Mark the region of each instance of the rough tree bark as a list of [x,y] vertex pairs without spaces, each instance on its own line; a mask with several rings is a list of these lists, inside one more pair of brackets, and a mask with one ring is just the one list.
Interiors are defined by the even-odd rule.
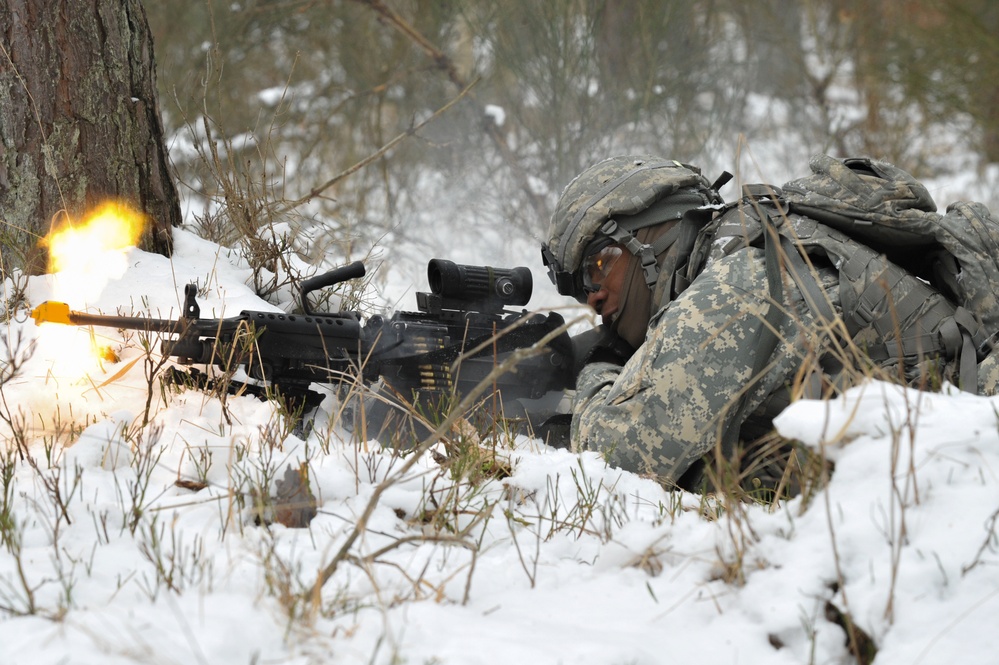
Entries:
[[152,38],[141,0],[0,0],[0,235],[0,268],[5,273],[17,265],[38,272],[38,253],[32,249],[61,214],[76,216],[109,197],[122,200],[146,213],[151,221],[141,247],[168,255],[171,249],[171,228],[182,221],[177,192],[169,171],[156,93]]

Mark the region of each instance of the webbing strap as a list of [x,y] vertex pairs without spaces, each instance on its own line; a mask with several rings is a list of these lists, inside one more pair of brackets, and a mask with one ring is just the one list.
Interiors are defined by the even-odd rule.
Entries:
[[[903,322],[908,320],[913,316],[932,294],[932,291],[921,282],[917,282],[915,286],[899,301],[894,305],[894,315],[890,310],[883,315],[875,322],[876,328],[880,331],[885,325],[884,319],[891,319],[894,327],[894,321]],[[933,326],[926,326],[931,329]]]
[[754,367],[754,375],[759,374],[765,366],[776,347],[780,325],[785,316],[783,309],[784,296],[782,274],[781,269],[782,265],[778,251],[777,232],[775,225],[767,213],[760,208],[762,220],[764,224],[764,246],[767,282],[771,300],[765,318],[766,324],[761,330]]
[[644,278],[647,286],[652,289],[658,279],[658,266],[652,246],[641,242],[633,235],[618,224],[616,220],[610,218],[600,229],[600,233],[610,238],[621,245],[630,253],[640,260]]
[[770,299],[767,310],[757,335],[754,353],[754,361],[748,384],[744,388],[734,415],[722,437],[722,445],[727,451],[737,443],[740,428],[748,415],[751,394],[756,385],[763,377],[763,372],[778,346],[780,327],[786,315],[783,310],[784,293],[782,275],[782,264],[778,250],[779,238],[774,222],[755,199],[751,199],[763,225],[765,269]]
[[866,351],[871,360],[880,361],[891,359],[917,359],[935,354],[958,361],[958,387],[966,392],[977,393],[978,381],[978,360],[975,336],[981,325],[969,311],[962,307],[952,310],[949,303],[941,301],[920,316],[917,322],[899,330],[900,326],[912,317],[934,292],[920,281],[892,307],[890,302],[892,289],[908,274],[898,268],[889,267],[869,283],[853,311],[848,312],[847,325],[854,332],[866,326],[873,326],[884,343],[869,346]]
[[879,258],[879,254],[866,246],[854,243],[853,246],[853,255],[839,268],[851,281],[855,281],[863,275],[868,265],[873,261]]
[[652,245],[653,253],[657,256],[670,247],[676,241],[679,236],[681,231],[680,224],[678,223],[653,242]]
[[966,392],[977,394],[978,390],[978,366],[975,345],[970,334],[965,331],[963,335],[963,341],[959,363],[959,388]]
[[981,324],[970,311],[963,307],[958,307],[954,316],[954,320],[961,330],[963,341],[960,354],[959,365],[959,387],[966,392],[978,393],[978,360],[975,336],[981,332]]
[[786,259],[789,272],[793,280],[799,288],[806,303],[813,313],[825,324],[831,324],[837,317],[835,310],[807,264],[799,252],[796,244],[788,237],[781,235],[781,243]]
[[[888,339],[883,343],[867,350],[873,360],[908,357],[912,358],[939,352],[951,358],[958,358],[960,389],[971,392],[977,391],[977,357],[971,331],[978,323],[971,314],[962,308],[952,315],[942,303],[925,314],[916,325],[907,327],[899,339]],[[859,298],[857,308],[848,315],[854,331],[872,324],[883,339],[897,329],[898,322],[907,321],[925,302],[933,291],[919,282],[892,308],[887,306],[891,291],[908,274],[896,268],[885,270],[868,284]],[[784,264],[813,314],[827,324],[835,320],[837,314],[798,250],[797,244],[785,235],[780,235]],[[771,250],[774,244],[770,236],[776,233],[776,229],[767,214],[758,208],[765,232],[765,250],[768,282],[773,296],[775,275],[779,280],[780,262]],[[854,254],[842,269],[860,277],[877,255],[871,251]],[[757,354],[754,370],[754,376],[763,370],[764,362],[774,352],[772,347],[764,354]],[[940,329],[936,334],[919,332],[936,328],[941,321]],[[769,314],[774,308],[772,304],[767,319],[772,325]],[[874,315],[883,309],[880,316]]]
[[906,275],[902,270],[888,266],[884,270],[871,280],[860,295],[852,314],[867,326],[873,324],[879,335],[885,336],[891,333],[893,326],[890,303],[890,295]]

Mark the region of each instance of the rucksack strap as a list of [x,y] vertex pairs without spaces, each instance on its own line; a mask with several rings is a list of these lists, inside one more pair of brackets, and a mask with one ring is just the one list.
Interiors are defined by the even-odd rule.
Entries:
[[778,345],[780,328],[786,318],[783,305],[784,295],[781,260],[778,248],[780,244],[780,237],[773,221],[756,199],[751,195],[747,197],[752,204],[762,224],[765,260],[765,269],[770,300],[754,345],[754,359],[749,381],[743,389],[734,415],[722,437],[722,445],[725,450],[732,450],[738,441],[740,429],[750,412],[750,395],[764,376],[764,371],[774,354]]
[[[967,310],[940,298],[926,311],[921,313],[916,324],[899,329],[899,321],[909,321],[939,291],[912,276],[908,271],[887,261],[884,256],[859,243],[851,243],[852,255],[838,267],[845,278],[855,285],[873,271],[877,273],[856,296],[844,298],[841,292],[842,318],[849,336],[853,337],[870,326],[884,342],[865,345],[865,353],[872,361],[908,360],[936,356],[955,361],[959,372],[958,383],[961,390],[977,392],[978,347],[985,347],[982,324]],[[787,271],[801,293],[806,304],[818,321],[828,325],[838,318],[836,311],[803,255],[805,248],[793,238],[793,231],[779,229],[765,209],[771,205],[783,214],[785,210],[780,191],[770,187],[752,189],[747,187],[745,191],[762,231],[767,276],[772,304],[782,302],[783,292],[777,283],[782,269]],[[753,376],[760,375],[776,348],[780,317],[771,303],[764,324],[755,358]],[[733,221],[718,227],[717,237],[732,236],[730,243],[744,244],[759,235],[744,227],[736,228]],[[905,278],[910,278],[905,295],[895,300],[898,287]],[[772,240],[779,238],[780,256],[776,251],[778,244]]]
[[958,384],[963,391],[977,393],[978,346],[982,346],[983,327],[970,311],[941,299],[920,316],[918,324],[899,331],[897,322],[907,320],[938,291],[921,281],[915,280],[907,294],[896,302],[891,302],[893,289],[910,274],[903,269],[886,261],[882,255],[858,243],[853,254],[841,267],[841,272],[851,281],[860,280],[872,264],[884,264],[884,268],[868,285],[851,308],[844,307],[843,317],[851,336],[871,325],[885,342],[866,347],[865,351],[872,360],[885,361],[894,358],[917,358],[937,354],[948,360],[955,360],[959,371]]
[[981,329],[981,325],[968,309],[962,307],[958,307],[953,317],[945,321],[945,325],[949,328],[952,322],[958,330],[962,340],[960,354],[958,358],[959,366],[959,386],[961,390],[973,393],[978,393],[978,359],[974,331]]
[[789,273],[801,292],[804,299],[810,310],[826,325],[832,324],[837,318],[836,312],[825,292],[816,280],[812,270],[803,257],[796,243],[785,235],[781,235],[780,240]]

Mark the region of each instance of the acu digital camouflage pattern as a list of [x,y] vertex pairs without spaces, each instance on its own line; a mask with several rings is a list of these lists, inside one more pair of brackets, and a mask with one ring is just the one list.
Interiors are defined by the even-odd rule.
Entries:
[[[623,368],[601,362],[586,366],[578,377],[571,436],[575,450],[602,450],[610,463],[632,471],[654,474],[662,482],[675,484],[693,463],[716,447],[735,416],[742,387],[749,386],[755,359],[751,349],[756,348],[769,299],[763,251],[750,246],[712,263],[677,299],[662,309],[652,322],[645,342]],[[744,407],[747,414],[762,408],[770,396],[786,390],[803,364],[815,362],[808,350],[822,343],[813,314],[795,289],[786,290],[787,303],[793,313],[779,332],[781,342],[764,377],[756,384]],[[831,301],[837,301],[838,278],[834,269],[819,270],[819,279]]]
[[[936,357],[955,358],[963,343],[956,307],[938,291],[908,271],[889,261],[885,255],[869,248],[843,233],[806,217],[784,211],[771,204],[743,202],[705,227],[691,255],[692,280],[701,266],[740,248],[762,242],[763,228],[760,218],[761,211],[769,215],[777,233],[808,255],[811,266],[833,266],[839,282],[838,300],[823,293],[821,303],[830,314],[823,325],[837,337],[839,349],[845,347],[844,340],[863,352],[876,365],[915,384],[939,383],[942,369],[927,361]],[[811,269],[803,264],[798,269],[808,277]],[[791,285],[798,285],[799,278],[792,276]],[[814,314],[817,307],[809,304]],[[968,325],[977,325],[972,319]]]
[[[851,344],[867,353],[873,364],[894,370],[914,385],[938,385],[942,377],[954,381],[952,357],[962,338],[950,334],[958,307],[925,282],[840,230],[776,205],[742,202],[733,206],[703,228],[691,256],[688,276],[693,283],[672,302],[664,301],[650,325],[646,341],[623,367],[600,363],[586,366],[578,377],[572,428],[573,449],[601,450],[611,463],[630,470],[654,474],[665,483],[676,483],[695,462],[722,445],[725,433],[744,424],[735,418],[771,415],[768,403],[787,399],[788,388],[804,373],[828,371],[833,350]],[[850,219],[897,219],[900,215],[919,224],[932,224],[963,240],[928,239],[908,226],[890,227],[891,240],[921,253],[938,244],[974,263],[987,284],[962,284],[979,321],[999,316],[992,290],[999,281],[999,270],[980,256],[994,246],[999,257],[995,223],[977,203],[952,206],[947,216],[939,216],[926,189],[894,166],[867,160],[853,169],[824,156],[812,160],[814,177],[787,184],[788,200],[814,207],[817,217],[831,208],[846,218],[827,216],[822,219],[852,229]],[[834,316],[831,322],[806,303],[797,282],[783,272],[784,312],[777,347],[758,382],[752,382],[755,353],[770,300],[760,210],[768,211],[778,233],[790,239],[809,256],[812,277]],[[998,350],[982,362],[978,374],[980,392],[995,393],[999,384],[999,354]],[[981,243],[970,239],[967,224],[944,219],[963,207],[962,216],[974,213]],[[825,386],[837,385],[841,377],[824,372]]]
[[652,204],[685,188],[709,189],[709,183],[697,170],[676,161],[647,156],[627,156],[607,159],[585,170],[564,189],[552,218],[546,244],[562,270],[572,273],[579,268],[586,248],[602,225],[615,215],[629,216],[649,208]]
[[867,158],[839,160],[826,155],[817,155],[810,160],[812,175],[789,182],[782,187],[784,196],[794,211],[816,218],[902,263],[942,290],[955,302],[979,318],[985,331],[999,331],[999,224],[983,204],[972,202],[957,202],[950,205],[944,215],[937,214],[935,204],[925,187],[906,172],[888,163]]
[[992,395],[999,394],[999,349],[994,350],[983,360],[978,369],[979,392],[985,395]]

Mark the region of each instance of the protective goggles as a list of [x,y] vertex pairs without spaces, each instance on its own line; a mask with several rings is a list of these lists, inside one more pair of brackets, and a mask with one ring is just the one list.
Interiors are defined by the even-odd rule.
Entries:
[[591,246],[579,269],[574,272],[565,271],[547,246],[542,246],[542,256],[544,265],[548,268],[549,277],[561,295],[570,296],[585,304],[589,295],[597,291],[623,253],[623,249],[609,238],[602,238]]
[[591,254],[584,258],[581,268],[583,290],[587,295],[598,292],[602,285],[624,253],[623,249],[616,245],[610,245]]

